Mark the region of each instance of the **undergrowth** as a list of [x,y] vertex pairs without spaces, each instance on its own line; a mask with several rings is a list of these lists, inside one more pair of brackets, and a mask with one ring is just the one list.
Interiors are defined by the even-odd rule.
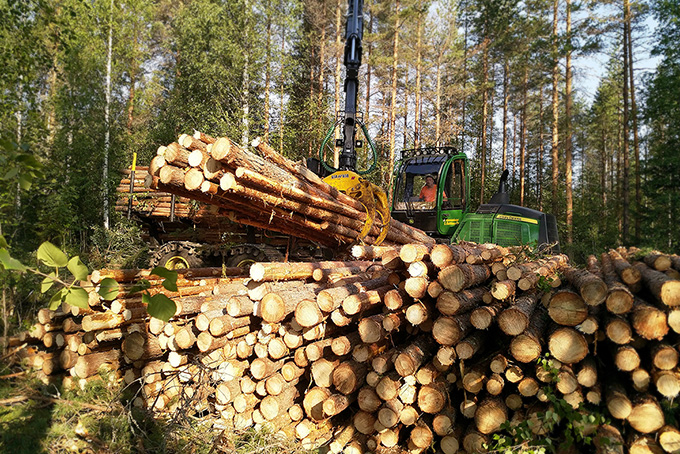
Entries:
[[[95,454],[130,454],[134,453],[155,454],[215,454],[219,453],[250,454],[310,454],[292,440],[279,437],[271,432],[250,430],[239,432],[213,430],[205,419],[193,418],[183,418],[182,423],[153,417],[147,412],[129,405],[129,401],[135,393],[111,383],[108,376],[89,382],[85,389],[63,390],[57,385],[45,385],[30,373],[17,378],[0,380],[0,454],[59,454],[64,453]],[[0,375],[6,375],[13,372],[6,367],[0,367]],[[12,398],[20,401],[13,404],[6,401]]]

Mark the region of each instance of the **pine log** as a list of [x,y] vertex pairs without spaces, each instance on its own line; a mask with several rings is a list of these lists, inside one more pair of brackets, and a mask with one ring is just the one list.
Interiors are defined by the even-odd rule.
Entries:
[[466,360],[471,358],[483,348],[486,337],[486,334],[478,331],[467,336],[456,344],[455,348],[457,356],[460,360]]
[[633,340],[633,330],[627,319],[623,317],[615,315],[611,315],[605,318],[605,330],[607,338],[619,345],[625,345]]
[[614,361],[616,366],[619,370],[629,372],[634,370],[640,366],[641,359],[637,350],[633,347],[629,345],[625,345],[617,348],[614,355]]
[[500,430],[502,424],[508,420],[508,411],[506,406],[502,399],[496,398],[487,398],[478,404],[474,418],[477,429],[480,432],[484,434],[489,434]]
[[637,334],[641,337],[648,340],[661,340],[666,336],[669,330],[666,313],[652,305],[636,298],[630,317],[631,324]]
[[639,271],[646,286],[655,298],[667,306],[673,307],[680,306],[680,281],[672,279],[663,273],[650,268],[643,263],[639,262],[633,266]]
[[641,433],[646,434],[655,432],[665,425],[665,419],[663,411],[657,400],[652,396],[648,394],[639,396],[635,398],[632,404],[632,410],[626,419],[632,428]]
[[429,385],[422,386],[418,392],[417,403],[421,411],[428,414],[437,414],[446,406],[448,393],[445,384],[441,382],[435,382]]
[[533,313],[528,327],[525,332],[513,338],[510,344],[510,352],[516,360],[523,363],[527,363],[536,360],[540,355],[542,351],[543,337],[549,319],[547,312],[541,308],[537,308]]
[[676,453],[680,452],[680,431],[678,428],[668,425],[666,425],[658,430],[658,440],[659,444],[665,452],[670,453]]
[[490,278],[491,274],[489,266],[483,265],[474,265],[461,264],[457,265],[451,265],[441,270],[438,275],[438,279],[444,288],[453,292],[457,292],[466,288],[472,287],[483,283]]
[[94,375],[102,368],[106,368],[110,370],[118,369],[119,362],[121,359],[121,350],[111,349],[85,355],[79,357],[73,367],[73,370],[76,377],[83,379]]
[[586,270],[582,270],[571,267],[564,267],[563,272],[566,278],[578,291],[587,305],[592,306],[598,305],[605,301],[608,293],[608,287],[600,278]]
[[562,363],[569,364],[577,363],[585,358],[589,351],[589,346],[584,336],[573,328],[565,327],[560,327],[549,334],[548,347],[551,354]]
[[680,354],[676,348],[665,342],[656,344],[652,347],[650,353],[654,367],[661,370],[672,370],[677,366],[680,358]]
[[528,327],[534,310],[538,301],[538,294],[534,293],[524,295],[516,300],[514,304],[500,313],[497,317],[498,325],[503,332],[511,336],[516,336],[525,331]]
[[434,323],[432,330],[432,335],[439,344],[447,346],[451,346],[455,344],[471,332],[473,328],[470,322],[470,313],[465,313],[453,317],[443,316],[438,318]]
[[456,245],[436,244],[438,245],[433,246],[430,252],[430,259],[435,266],[442,269],[452,264],[460,264],[465,263],[467,256],[467,252],[463,247]]
[[566,326],[576,326],[583,322],[588,317],[588,307],[582,297],[577,293],[569,289],[563,288],[552,294],[548,308],[548,314],[555,323]]
[[643,258],[644,263],[649,267],[654,269],[658,271],[665,271],[671,268],[672,264],[671,259],[669,256],[658,251],[654,251],[645,255]]
[[487,306],[482,306],[475,309],[470,313],[470,321],[474,327],[480,330],[485,330],[489,328],[497,316],[505,307],[503,303],[498,302]]
[[669,400],[675,399],[680,393],[680,373],[673,370],[657,370],[652,373],[652,380],[659,394]]
[[432,357],[433,351],[435,346],[435,342],[430,335],[425,335],[418,338],[399,353],[394,360],[394,366],[397,373],[403,377],[414,374],[427,360]]
[[496,300],[504,301],[510,298],[514,297],[517,286],[516,282],[512,280],[506,280],[502,281],[497,281],[491,284],[491,294]]
[[354,315],[366,310],[373,306],[376,306],[382,303],[385,295],[388,291],[392,289],[392,286],[387,285],[377,289],[359,293],[354,295],[351,295],[344,299],[342,303],[342,308],[347,315]]
[[336,390],[337,390],[343,394],[348,395],[359,389],[363,384],[368,370],[365,364],[354,361],[347,361],[340,364],[333,372],[333,384]]
[[467,312],[476,308],[481,305],[483,296],[486,291],[484,288],[479,287],[458,292],[444,291],[437,297],[437,309],[444,315],[455,315],[459,313]]

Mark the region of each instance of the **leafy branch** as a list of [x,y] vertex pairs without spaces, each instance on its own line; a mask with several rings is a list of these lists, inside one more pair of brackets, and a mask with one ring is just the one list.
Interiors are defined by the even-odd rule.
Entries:
[[[51,297],[49,301],[49,309],[54,310],[63,302],[81,308],[88,308],[89,294],[94,287],[88,280],[90,272],[87,266],[81,261],[79,256],[69,257],[56,246],[49,242],[42,243],[37,251],[37,258],[42,265],[51,268],[51,272],[44,272],[38,268],[32,268],[23,264],[9,254],[8,245],[5,239],[0,234],[0,266],[8,271],[27,272],[43,278],[40,290],[44,295],[56,285],[61,287]],[[164,294],[160,293],[153,295],[149,292],[151,285],[147,279],[141,279],[128,292],[129,294],[142,293],[142,300],[147,306],[147,311],[150,316],[167,321],[173,316],[176,310],[176,304]],[[111,278],[105,278],[100,282],[97,291],[98,295],[106,301],[112,301],[120,294],[120,287],[117,281]],[[176,284],[177,278],[177,272],[169,270],[163,267],[155,267],[150,274],[163,278],[162,286],[167,290],[174,292],[179,291]],[[70,277],[64,278],[60,277],[64,269],[68,270]]]

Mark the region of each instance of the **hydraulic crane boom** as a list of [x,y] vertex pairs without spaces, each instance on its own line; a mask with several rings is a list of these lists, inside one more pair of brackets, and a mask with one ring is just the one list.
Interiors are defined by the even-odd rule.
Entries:
[[345,89],[345,106],[343,128],[342,150],[339,160],[339,169],[356,171],[356,154],[355,147],[356,125],[356,110],[358,87],[358,77],[362,56],[363,20],[363,0],[348,0],[348,8],[346,28],[346,39],[344,55],[344,64],[346,68]]
[[[344,62],[346,73],[344,86],[345,96],[345,111],[336,113],[336,123],[329,131],[321,146],[319,159],[324,168],[332,174],[324,179],[327,183],[361,202],[366,210],[366,222],[357,239],[363,243],[371,230],[377,215],[380,221],[380,234],[372,240],[376,246],[386,238],[390,220],[389,208],[385,191],[361,176],[374,171],[377,163],[377,153],[368,135],[368,131],[357,114],[358,77],[361,64],[363,27],[363,0],[348,0]],[[357,170],[357,157],[356,148],[361,147],[363,142],[356,140],[357,127],[361,129],[373,154],[373,161],[369,168],[363,171]],[[324,151],[331,137],[339,127],[343,128],[341,138],[335,141],[335,147],[341,147],[337,170],[325,164]]]

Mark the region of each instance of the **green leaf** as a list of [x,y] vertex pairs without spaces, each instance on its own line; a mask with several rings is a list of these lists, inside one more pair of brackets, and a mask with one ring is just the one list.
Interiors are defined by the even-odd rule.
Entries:
[[8,250],[4,248],[0,248],[0,264],[7,270],[11,270],[22,271],[22,272],[28,269],[27,267],[17,260],[11,257]]
[[166,269],[165,267],[156,267],[149,273],[152,275],[156,275],[172,282],[176,283],[178,275],[176,271]]
[[78,256],[76,256],[68,260],[67,267],[76,279],[82,281],[87,280],[89,272],[88,268],[82,262]]
[[165,289],[172,292],[177,292],[178,290],[176,283],[167,279],[165,279],[162,284]]
[[67,290],[65,301],[69,304],[81,308],[88,308],[88,295],[87,291],[79,287],[75,287]]
[[32,183],[30,177],[25,174],[23,174],[19,176],[19,185],[21,189],[27,191],[31,189]]
[[58,248],[50,242],[44,242],[39,246],[37,253],[38,259],[42,261],[46,265],[52,267],[65,267],[68,263],[68,259],[66,255]]
[[128,292],[132,294],[133,293],[138,293],[148,289],[152,286],[151,285],[149,281],[145,279],[141,279],[131,288],[130,288]]
[[150,316],[157,318],[166,322],[175,314],[177,308],[175,302],[163,294],[158,294],[149,298],[147,310]]
[[9,247],[9,246],[6,240],[3,235],[0,234],[0,248],[8,249]]
[[49,302],[49,309],[51,310],[55,310],[58,308],[62,301],[63,297],[63,295],[66,289],[62,288],[54,294],[51,298]]
[[111,301],[117,297],[120,291],[119,285],[117,281],[112,278],[106,278],[101,281],[99,291],[98,289],[98,294],[107,301]]
[[148,293],[144,293],[142,296],[142,303],[148,305],[150,302],[150,298],[151,298],[149,294]]
[[41,293],[45,293],[51,288],[54,283],[57,276],[55,272],[51,272],[48,276],[44,278],[41,284]]

